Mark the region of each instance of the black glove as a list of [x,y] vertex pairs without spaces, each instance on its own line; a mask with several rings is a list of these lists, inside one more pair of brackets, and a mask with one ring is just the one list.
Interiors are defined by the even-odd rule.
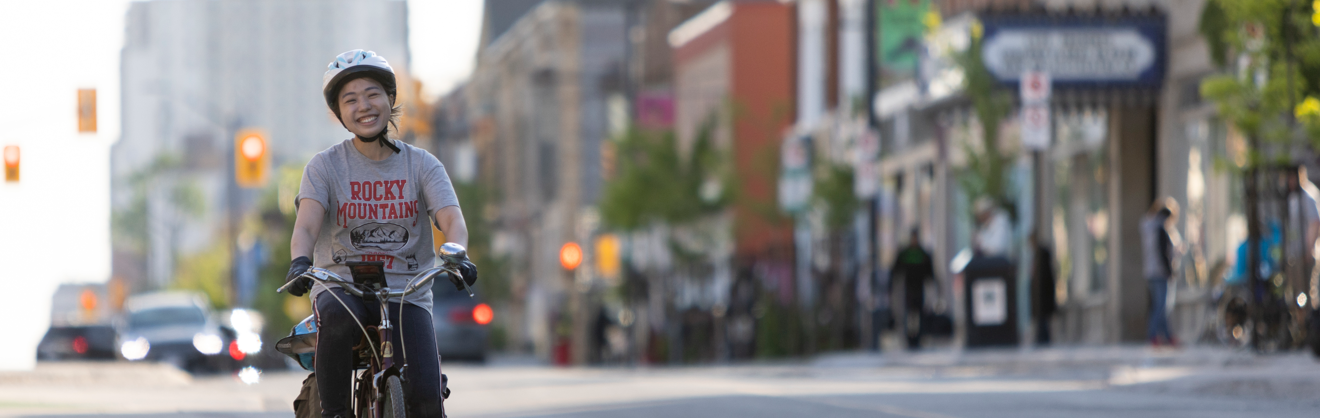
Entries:
[[297,280],[297,283],[288,288],[288,293],[296,297],[301,297],[311,288],[311,279],[300,276],[306,272],[312,266],[312,262],[307,256],[301,256],[291,261],[289,271],[286,277],[286,283]]
[[[477,266],[469,260],[464,260],[457,265],[456,269],[462,276],[468,287],[471,287],[477,281],[478,275]],[[459,279],[450,274],[450,279],[457,289],[462,290],[464,286],[457,280]]]

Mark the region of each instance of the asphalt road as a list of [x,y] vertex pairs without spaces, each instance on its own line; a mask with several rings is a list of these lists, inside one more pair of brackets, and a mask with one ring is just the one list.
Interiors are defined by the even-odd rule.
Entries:
[[[490,365],[445,365],[455,395],[445,404],[453,417],[870,417],[1227,417],[1310,416],[1320,407],[1320,364],[1301,353],[1262,357],[1208,349],[1159,353],[1131,347],[1117,348],[892,355],[847,354],[828,356],[805,362],[708,367],[650,368],[586,368],[564,369],[497,361]],[[259,383],[248,385],[231,376],[190,376],[165,366],[117,363],[44,363],[32,372],[0,372],[0,416],[202,418],[292,418],[291,403],[306,372],[265,372]]]

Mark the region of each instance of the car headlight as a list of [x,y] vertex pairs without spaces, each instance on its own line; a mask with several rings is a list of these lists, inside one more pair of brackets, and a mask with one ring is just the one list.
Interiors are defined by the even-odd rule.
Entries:
[[210,355],[219,353],[223,348],[223,341],[219,336],[207,333],[197,333],[193,339],[193,344],[196,349],[203,354]]
[[262,347],[262,340],[258,334],[249,332],[239,334],[237,341],[237,348],[245,354],[254,354],[260,351]]
[[143,337],[136,338],[136,339],[124,342],[120,345],[120,352],[125,359],[132,361],[140,360],[146,357],[150,349],[150,343]]

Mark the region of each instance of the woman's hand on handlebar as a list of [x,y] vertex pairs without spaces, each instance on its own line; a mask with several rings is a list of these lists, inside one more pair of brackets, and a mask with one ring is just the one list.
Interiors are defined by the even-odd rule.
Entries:
[[[477,266],[469,260],[465,259],[454,266],[454,268],[462,276],[462,280],[466,282],[468,288],[474,285],[478,278]],[[464,288],[463,284],[458,281],[461,280],[453,275],[449,275],[450,280],[458,290],[463,290]]]
[[290,294],[297,297],[304,295],[311,288],[311,279],[301,276],[311,268],[312,264],[311,260],[305,256],[301,256],[291,261],[289,271],[286,277],[286,283],[298,281],[287,289]]

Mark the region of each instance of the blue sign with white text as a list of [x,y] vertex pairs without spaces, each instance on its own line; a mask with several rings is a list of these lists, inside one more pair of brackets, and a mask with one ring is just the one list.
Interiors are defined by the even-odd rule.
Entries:
[[983,17],[982,56],[987,69],[1003,84],[1016,86],[1023,72],[1038,71],[1049,73],[1056,88],[1158,88],[1162,85],[1166,64],[1166,20],[1164,16],[997,16]]

